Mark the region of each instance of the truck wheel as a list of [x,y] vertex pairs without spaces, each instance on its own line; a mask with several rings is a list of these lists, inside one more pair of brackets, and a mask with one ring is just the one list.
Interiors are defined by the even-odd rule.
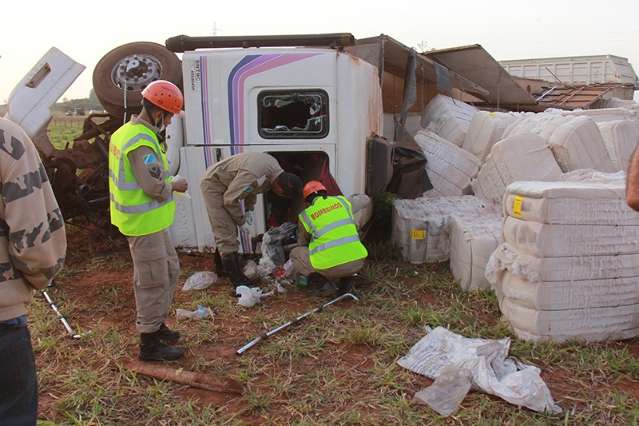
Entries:
[[112,50],[103,57],[96,66],[93,73],[93,84],[96,95],[107,112],[117,117],[124,117],[125,107],[124,90],[126,86],[126,109],[127,115],[141,111],[142,90],[151,82],[160,79],[167,80],[182,88],[182,80],[181,63],[177,56],[160,44],[149,42],[135,42],[120,46]]

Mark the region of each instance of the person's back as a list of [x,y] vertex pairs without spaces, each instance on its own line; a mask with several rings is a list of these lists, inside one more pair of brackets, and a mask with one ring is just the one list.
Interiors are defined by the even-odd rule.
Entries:
[[347,198],[342,196],[328,196],[326,189],[320,181],[310,181],[304,186],[303,194],[307,207],[299,214],[298,241],[299,246],[291,251],[290,256],[298,282],[302,285],[307,282],[309,275],[316,273],[329,280],[340,279],[340,291],[344,291],[351,286],[349,278],[358,272],[364,266],[364,262],[368,254],[366,249],[360,240],[356,223],[353,216],[352,207]]
[[324,196],[316,196],[312,202],[300,215],[300,220],[311,237],[309,245],[310,262],[315,269],[322,270],[365,258],[367,254],[365,247],[361,244],[349,201],[343,196]]
[[0,117],[0,184],[2,189],[0,204],[0,424],[35,424],[37,411],[37,385],[34,359],[27,325],[26,306],[30,301],[34,290],[46,287],[63,265],[66,251],[66,238],[63,219],[45,170],[35,147],[26,133],[17,124]]

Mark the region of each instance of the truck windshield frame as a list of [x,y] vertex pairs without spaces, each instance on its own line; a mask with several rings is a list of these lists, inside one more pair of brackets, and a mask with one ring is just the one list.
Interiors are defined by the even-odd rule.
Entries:
[[260,91],[257,96],[257,124],[259,136],[264,139],[322,139],[328,136],[330,128],[329,103],[329,95],[324,89],[272,89]]

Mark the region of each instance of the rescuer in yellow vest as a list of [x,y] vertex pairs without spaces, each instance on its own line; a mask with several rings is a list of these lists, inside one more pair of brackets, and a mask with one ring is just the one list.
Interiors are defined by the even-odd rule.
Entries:
[[299,216],[298,242],[300,246],[293,249],[289,255],[294,267],[294,273],[298,273],[298,282],[306,283],[308,276],[313,273],[317,273],[331,281],[339,279],[340,291],[345,291],[349,283],[349,279],[363,267],[364,261],[368,254],[366,249],[359,239],[358,230],[353,215],[351,203],[343,196],[327,196],[327,190],[320,181],[311,181],[304,185],[303,194],[307,206]]
[[178,332],[170,330],[164,323],[171,305],[179,273],[179,261],[168,231],[174,220],[175,210],[174,192],[184,192],[189,188],[185,179],[173,180],[169,173],[169,166],[162,134],[174,115],[180,113],[183,103],[183,95],[175,85],[167,81],[159,80],[151,83],[142,92],[143,108],[139,116],[134,116],[111,136],[109,150],[110,221],[127,237],[134,266],[134,291],[137,311],[136,328],[140,335],[140,348],[139,359],[147,361],[159,361],[174,360],[183,356],[185,348],[174,346],[181,336]]

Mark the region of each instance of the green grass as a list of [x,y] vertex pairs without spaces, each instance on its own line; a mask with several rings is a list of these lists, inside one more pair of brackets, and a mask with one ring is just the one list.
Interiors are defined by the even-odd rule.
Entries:
[[72,145],[72,141],[82,133],[82,129],[83,117],[65,117],[63,116],[54,118],[50,123],[48,127],[48,133],[51,143],[58,149],[64,149],[67,144]]
[[[82,289],[85,277],[121,270],[131,273],[126,250],[69,266],[54,295],[75,326],[94,329],[92,334],[79,342],[68,339],[48,307],[39,298],[32,306],[32,329],[38,359],[41,395],[55,395],[54,405],[45,411],[42,419],[65,424],[240,424],[251,423],[282,424],[533,424],[636,424],[639,414],[635,396],[621,384],[639,380],[639,362],[626,343],[592,344],[533,344],[514,339],[505,323],[501,322],[495,298],[490,292],[464,293],[454,284],[448,271],[440,266],[415,267],[389,262],[371,262],[365,273],[375,281],[363,291],[361,302],[332,306],[258,346],[242,357],[233,356],[231,351],[258,333],[318,304],[320,300],[295,290],[249,310],[237,306],[223,283],[201,292],[178,294],[174,307],[193,308],[200,303],[214,308],[214,320],[178,322],[176,327],[183,333],[190,352],[186,361],[169,364],[175,367],[234,378],[245,385],[244,395],[211,403],[181,397],[184,386],[134,375],[124,367],[123,360],[136,355],[137,337],[125,327],[107,322],[114,310],[134,306],[126,286],[100,286],[90,298],[70,297],[66,286]],[[441,325],[468,336],[513,338],[511,353],[526,362],[534,363],[547,375],[561,374],[560,386],[551,390],[566,412],[553,417],[518,408],[496,398],[475,392],[468,395],[453,418],[441,418],[429,409],[411,402],[414,393],[429,383],[395,363],[423,335],[425,326]],[[228,347],[232,356],[210,356],[206,350],[220,346]],[[280,308],[288,300],[295,301],[290,309]]]

